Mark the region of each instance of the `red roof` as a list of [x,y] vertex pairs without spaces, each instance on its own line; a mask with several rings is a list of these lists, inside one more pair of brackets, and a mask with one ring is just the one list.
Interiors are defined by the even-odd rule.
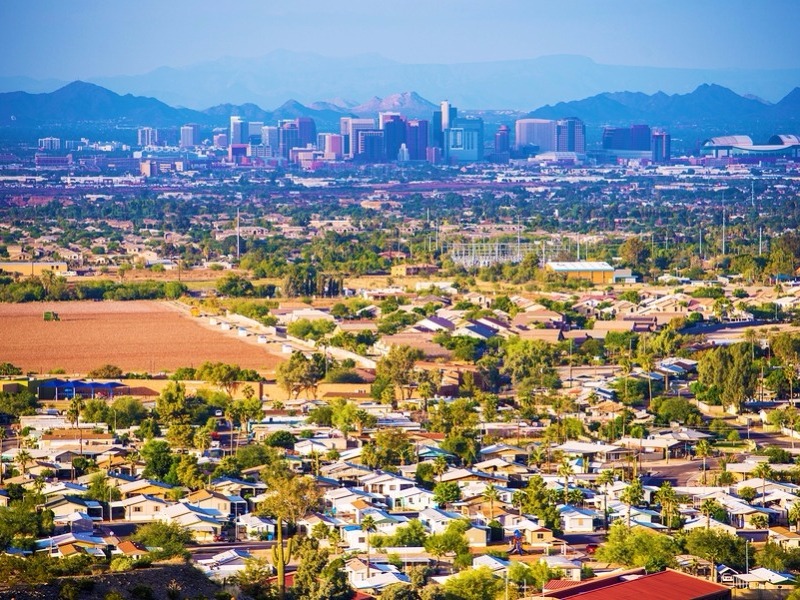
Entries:
[[562,590],[574,587],[581,584],[580,582],[571,580],[561,579],[554,579],[546,583],[544,587],[544,591],[549,592],[558,590]]
[[[731,600],[731,590],[725,586],[675,571],[667,570],[661,572],[642,576],[632,580],[620,581],[616,578],[609,577],[605,586],[602,581],[595,582],[591,580],[572,588],[551,593],[551,597],[574,600],[641,600],[645,598],[657,598],[661,600]],[[597,583],[602,584],[596,588]]]

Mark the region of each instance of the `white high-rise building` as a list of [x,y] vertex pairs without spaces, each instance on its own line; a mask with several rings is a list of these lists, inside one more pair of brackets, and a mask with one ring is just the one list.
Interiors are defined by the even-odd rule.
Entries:
[[247,128],[246,124],[242,118],[238,116],[230,116],[230,130],[229,141],[230,145],[238,144],[242,144],[247,142],[246,138]]
[[538,146],[540,152],[548,152],[556,150],[556,121],[542,119],[530,118],[517,120],[515,124],[515,147],[519,149],[530,145]]
[[268,146],[273,149],[276,154],[278,152],[279,142],[279,131],[277,126],[265,126],[261,128],[261,145]]
[[358,132],[362,130],[371,130],[375,128],[375,123],[374,119],[361,119],[346,117],[340,118],[340,128],[341,134],[345,136],[347,141],[346,146],[347,150],[346,155],[348,158],[352,158],[357,154],[359,139]]
[[180,146],[183,148],[191,148],[197,146],[199,143],[199,126],[195,124],[190,124],[181,127],[180,132]]

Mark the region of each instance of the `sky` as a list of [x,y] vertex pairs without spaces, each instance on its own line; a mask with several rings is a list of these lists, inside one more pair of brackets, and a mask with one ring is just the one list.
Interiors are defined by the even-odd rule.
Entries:
[[345,0],[237,0],[225,3],[219,0],[1,0],[0,11],[0,76],[69,79],[144,73],[161,66],[181,67],[226,57],[258,57],[279,49],[306,51],[327,56],[352,56],[372,52],[403,63],[451,63],[533,58],[555,54],[579,54],[605,64],[672,67],[733,68],[800,68],[800,54],[796,46],[796,26],[800,19],[800,0]]

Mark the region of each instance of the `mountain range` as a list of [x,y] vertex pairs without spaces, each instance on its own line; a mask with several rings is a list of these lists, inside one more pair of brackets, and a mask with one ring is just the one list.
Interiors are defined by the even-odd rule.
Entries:
[[580,100],[544,106],[529,113],[532,118],[559,119],[567,115],[577,117],[589,124],[623,124],[644,123],[663,126],[679,126],[705,124],[729,125],[753,121],[772,126],[782,125],[797,128],[800,120],[800,87],[795,88],[775,105],[759,98],[740,96],[729,89],[715,84],[703,84],[690,93],[669,95],[662,92],[650,95],[637,92],[604,93]]
[[[372,54],[349,57],[326,57],[311,53],[278,50],[257,58],[224,58],[180,68],[162,67],[144,74],[98,77],[88,80],[118,93],[156,97],[174,106],[186,106],[197,110],[228,102],[237,104],[254,103],[264,106],[276,106],[290,97],[306,104],[325,98],[368,98],[375,94],[384,97],[401,90],[415,90],[423,96],[437,101],[447,99],[460,108],[522,109],[600,94],[607,91],[634,90],[647,94],[663,91],[669,94],[685,94],[706,82],[714,82],[741,94],[750,94],[775,102],[800,83],[800,69],[691,69],[604,65],[582,56],[565,55],[547,56],[531,59],[454,64],[406,64]],[[0,91],[24,90],[31,92],[51,91],[68,82],[39,81],[20,77],[0,78]]]
[[[407,116],[430,119],[437,106],[414,92],[392,94],[383,98],[375,97],[363,104],[337,99],[316,102],[308,106],[294,100],[287,101],[273,110],[265,110],[255,104],[219,104],[202,111],[172,107],[157,99],[130,95],[120,95],[94,84],[76,81],[53,92],[34,94],[23,92],[0,93],[0,127],[30,127],[95,123],[127,127],[146,126],[162,127],[196,123],[206,127],[227,127],[232,114],[273,125],[279,120],[306,117],[314,118],[320,131],[338,131],[340,117],[345,116],[375,117],[380,111],[397,111]],[[591,126],[643,123],[678,130],[696,130],[698,135],[717,131],[755,135],[778,133],[797,133],[800,129],[800,86],[774,104],[758,98],[741,96],[720,85],[703,84],[690,93],[670,95],[660,92],[650,95],[639,92],[607,92],[580,100],[543,106],[527,114],[531,117],[553,119],[576,116]],[[510,123],[526,114],[512,111],[484,111],[477,111],[489,124]]]

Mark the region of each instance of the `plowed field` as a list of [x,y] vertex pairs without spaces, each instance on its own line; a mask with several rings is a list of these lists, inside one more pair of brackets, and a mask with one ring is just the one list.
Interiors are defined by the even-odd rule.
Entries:
[[[128,302],[72,302],[16,304],[0,304],[0,362],[9,362],[28,372],[46,373],[54,369],[63,369],[69,374],[83,374],[104,364],[118,365],[123,371],[146,371],[152,373],[174,370],[183,366],[197,366],[205,361],[221,361],[264,372],[274,370],[282,358],[266,351],[265,347],[208,327],[165,302],[132,301]],[[56,322],[44,322],[43,311],[56,311],[62,320]]]

